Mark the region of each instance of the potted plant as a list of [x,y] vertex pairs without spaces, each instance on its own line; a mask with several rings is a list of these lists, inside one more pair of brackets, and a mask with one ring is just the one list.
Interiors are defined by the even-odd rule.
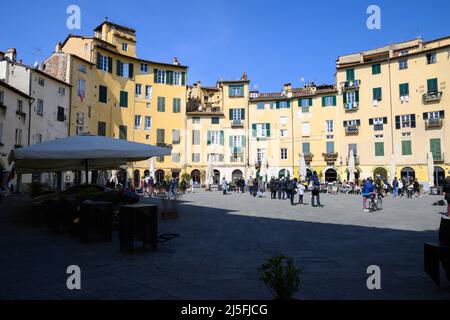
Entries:
[[302,270],[295,265],[293,258],[282,254],[272,257],[266,260],[259,269],[261,273],[261,279],[266,285],[277,300],[290,300],[297,290],[301,282],[300,277]]
[[164,193],[161,197],[163,204],[164,209],[161,213],[161,219],[165,220],[169,220],[178,219],[178,213],[177,206],[179,201],[182,197],[182,196],[181,192],[171,196],[170,197],[168,193]]

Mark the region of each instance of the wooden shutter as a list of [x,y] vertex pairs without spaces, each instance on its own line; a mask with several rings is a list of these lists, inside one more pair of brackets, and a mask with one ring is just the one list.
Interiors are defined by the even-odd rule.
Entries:
[[412,114],[410,115],[411,119],[411,128],[416,128],[416,118],[415,114]]
[[280,107],[280,102],[278,101],[276,101],[276,109],[279,109]]
[[343,121],[343,127],[346,128],[348,124],[348,122],[347,121]]
[[441,141],[438,137],[437,139],[430,139],[430,152],[432,152],[434,160],[440,160],[441,158]]
[[270,137],[270,130],[271,132],[270,127],[270,123],[266,123],[266,136],[269,137]]
[[383,117],[383,124],[387,124],[388,122],[388,118],[387,117]]
[[229,119],[232,120],[233,120],[233,109],[229,109]]
[[245,108],[241,108],[240,111],[241,109],[241,119],[244,120],[245,120]]
[[241,138],[242,147],[246,147],[246,136],[244,135],[242,135]]
[[312,98],[309,98],[308,101],[308,106],[312,106],[313,102],[312,103]]
[[181,82],[183,86],[186,85],[186,72],[181,72]]
[[326,98],[324,95],[322,98],[322,107],[326,107]]
[[97,68],[100,69],[101,69],[101,56],[100,52],[97,52],[96,57],[97,55]]
[[224,143],[224,131],[222,130],[220,130],[220,145],[222,145],[223,147]]
[[432,92],[436,92],[437,90],[437,79],[435,78],[433,79],[431,79],[427,80],[427,89],[428,93]]
[[256,137],[257,133],[257,124],[252,124],[252,136],[255,137]]
[[428,113],[426,112],[423,113],[423,118],[424,120],[428,120]]
[[233,137],[235,136],[229,136],[229,147],[232,148],[233,146]]
[[134,75],[134,65],[133,63],[129,63],[129,78],[132,79]]
[[343,96],[343,103],[346,104],[347,104],[347,95],[344,91]]
[[332,96],[332,100],[333,106],[336,106],[337,102],[336,101],[336,96]]
[[439,111],[440,118],[443,119],[444,119],[445,115],[445,111],[443,110],[441,111]]
[[355,93],[355,101],[358,102],[359,102],[359,90],[356,90]]
[[108,72],[111,73],[112,73],[112,67],[113,61],[111,57],[108,57]]
[[360,119],[356,120],[357,126],[360,126],[360,120],[358,120]]
[[384,143],[382,142],[376,142],[375,145],[375,156],[384,156]]
[[207,134],[207,145],[211,145],[212,136],[212,132],[210,131],[208,131]]
[[122,91],[120,93],[120,106],[123,107],[128,107],[128,92]]
[[154,71],[154,83],[157,83],[158,77],[158,69],[155,68]]
[[290,108],[290,101],[285,102],[287,103],[287,108]]
[[373,125],[373,118],[372,118],[370,119],[369,120],[369,125]]
[[395,123],[396,129],[400,129],[400,116],[395,116]]

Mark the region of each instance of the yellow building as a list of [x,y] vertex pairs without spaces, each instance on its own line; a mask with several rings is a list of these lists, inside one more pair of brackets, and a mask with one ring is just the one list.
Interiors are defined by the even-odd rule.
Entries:
[[[105,21],[95,29],[94,37],[69,35],[64,42],[58,45],[55,54],[48,60],[47,64],[56,57],[65,55],[70,62],[63,66],[58,65],[59,69],[67,70],[66,77],[75,88],[72,98],[72,105],[70,134],[90,133],[172,148],[172,156],[158,158],[155,165],[157,179],[179,175],[184,166],[185,160],[183,133],[185,129],[187,67],[180,64],[176,57],[172,63],[162,63],[138,58],[136,51],[136,33],[133,29]],[[135,186],[139,186],[144,175],[149,175],[150,161],[137,163],[127,170]],[[122,171],[118,178],[125,183],[127,177]]]

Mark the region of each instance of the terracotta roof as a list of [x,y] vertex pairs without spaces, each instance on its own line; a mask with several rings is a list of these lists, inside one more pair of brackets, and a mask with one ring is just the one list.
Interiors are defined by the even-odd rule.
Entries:
[[123,31],[132,33],[136,33],[135,29],[121,25],[107,21],[104,21],[93,30],[96,31],[100,31],[103,25],[106,24],[107,24],[115,28]]
[[8,89],[20,95],[25,98],[32,100],[33,98],[22,91],[14,87],[2,80],[0,80],[0,86],[4,86],[3,87]]
[[292,88],[292,97],[289,98],[281,92],[269,93],[259,93],[258,97],[254,98],[250,99],[254,101],[262,100],[260,101],[277,100],[287,100],[302,97],[311,97],[323,94],[337,93],[337,89],[335,85],[322,85],[316,86],[316,90],[314,93],[308,88]]
[[70,84],[65,82],[49,74],[44,71],[40,70],[36,68],[29,68],[32,70],[37,73],[47,77],[62,84],[66,85],[70,87],[74,87]]

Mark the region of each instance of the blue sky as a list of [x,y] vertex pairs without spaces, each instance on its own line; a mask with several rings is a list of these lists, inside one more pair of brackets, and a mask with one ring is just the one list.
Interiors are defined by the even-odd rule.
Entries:
[[[169,63],[174,56],[178,57],[182,64],[189,66],[189,83],[199,80],[204,84],[212,85],[221,78],[235,80],[246,70],[253,86],[258,85],[260,91],[279,91],[284,83],[290,82],[295,86],[303,85],[301,79],[318,83],[334,83],[335,61],[338,56],[385,45],[394,42],[412,39],[420,35],[426,40],[450,35],[450,1],[423,1],[409,0],[386,1],[342,0],[338,1],[262,0],[214,0],[164,1],[156,0],[100,1],[84,0],[56,1],[44,0],[31,2],[16,0],[12,9],[2,16],[2,31],[0,35],[0,50],[4,51],[10,47],[17,47],[19,58],[30,65],[50,55],[58,41],[62,41],[68,33],[92,35],[92,30],[107,17],[114,22],[136,28],[138,38],[138,55],[143,58]],[[66,9],[71,3],[81,7],[81,30],[67,30],[66,25]],[[381,7],[381,30],[369,30],[366,26],[367,15],[366,10],[371,3]]]

